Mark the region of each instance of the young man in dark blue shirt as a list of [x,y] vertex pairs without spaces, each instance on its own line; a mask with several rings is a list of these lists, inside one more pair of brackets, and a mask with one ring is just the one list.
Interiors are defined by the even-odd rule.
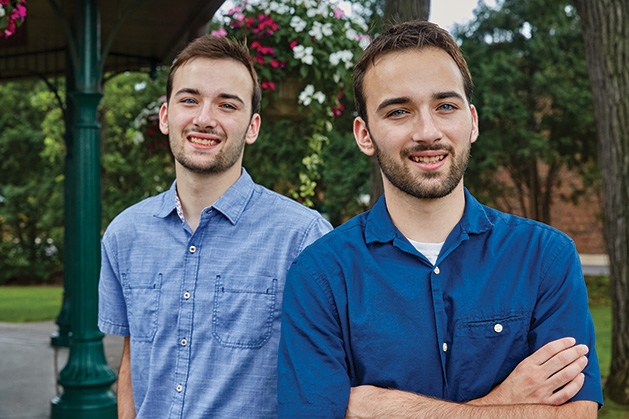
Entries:
[[496,211],[478,203],[464,187],[463,180],[472,144],[478,139],[478,116],[471,102],[472,80],[460,49],[448,33],[432,23],[416,21],[398,25],[383,33],[369,46],[355,68],[354,83],[358,116],[354,123],[354,134],[361,152],[378,157],[383,176],[384,195],[370,212],[361,214],[304,250],[290,269],[285,290],[279,360],[279,418],[564,418],[594,418],[602,401],[600,374],[594,347],[594,331],[579,259],[572,239],[547,225]]

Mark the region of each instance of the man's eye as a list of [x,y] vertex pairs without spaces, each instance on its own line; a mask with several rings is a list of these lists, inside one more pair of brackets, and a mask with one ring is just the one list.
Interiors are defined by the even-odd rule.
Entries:
[[196,102],[196,100],[192,98],[185,98],[181,100],[181,103],[190,104],[195,104]]
[[406,111],[401,109],[397,109],[388,113],[387,117],[398,117],[403,115],[406,114]]
[[438,107],[439,110],[447,111],[451,111],[456,109],[453,105],[449,104],[443,104]]
[[229,103],[224,103],[226,104],[222,104],[221,107],[228,109],[238,109],[235,106]]

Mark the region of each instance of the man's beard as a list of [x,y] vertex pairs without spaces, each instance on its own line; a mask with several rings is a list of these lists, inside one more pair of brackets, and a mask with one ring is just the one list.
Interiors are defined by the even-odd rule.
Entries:
[[[471,149],[470,141],[466,148],[462,150],[460,156],[456,154],[452,146],[444,146],[430,147],[423,145],[418,145],[410,149],[401,150],[399,161],[381,152],[372,136],[372,140],[380,167],[384,175],[392,185],[408,195],[421,199],[436,199],[444,197],[451,193],[461,181],[468,165]],[[447,174],[435,172],[412,173],[418,170],[411,170],[409,157],[411,153],[418,152],[427,150],[444,150],[448,152],[452,163]],[[403,165],[403,161],[409,161],[407,165]],[[430,180],[439,180],[438,182],[432,181]]]
[[[235,165],[241,157],[245,146],[245,133],[237,144],[233,144],[224,148],[218,153],[212,156],[208,156],[207,161],[199,163],[197,158],[192,158],[183,152],[183,147],[178,148],[171,140],[171,149],[175,159],[180,165],[191,172],[198,174],[220,174],[225,172]],[[226,138],[221,135],[221,142],[225,142]],[[186,141],[185,136],[181,140]],[[213,131],[211,134],[216,135]]]

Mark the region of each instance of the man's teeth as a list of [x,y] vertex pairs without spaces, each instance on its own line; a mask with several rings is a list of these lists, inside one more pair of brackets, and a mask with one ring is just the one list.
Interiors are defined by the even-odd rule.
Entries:
[[444,159],[446,157],[443,155],[439,156],[427,157],[414,156],[410,157],[414,162],[421,163],[435,163],[440,161]]
[[190,137],[190,141],[193,143],[203,145],[210,146],[215,145],[219,143],[219,141],[214,139],[203,139],[195,137]]

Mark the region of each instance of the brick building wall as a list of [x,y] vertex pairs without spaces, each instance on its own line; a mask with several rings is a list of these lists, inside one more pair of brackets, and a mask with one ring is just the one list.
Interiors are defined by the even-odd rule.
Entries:
[[[601,205],[600,198],[597,190],[591,188],[576,204],[562,200],[559,196],[564,195],[569,195],[572,185],[582,185],[579,176],[564,169],[561,174],[562,186],[553,202],[551,209],[551,225],[567,234],[574,240],[579,253],[587,255],[602,255],[607,253],[604,238]],[[511,182],[505,171],[498,175],[507,185]],[[510,208],[519,208],[514,199],[510,204]],[[505,211],[498,203],[495,208]],[[517,215],[521,215],[516,210],[511,210]]]

